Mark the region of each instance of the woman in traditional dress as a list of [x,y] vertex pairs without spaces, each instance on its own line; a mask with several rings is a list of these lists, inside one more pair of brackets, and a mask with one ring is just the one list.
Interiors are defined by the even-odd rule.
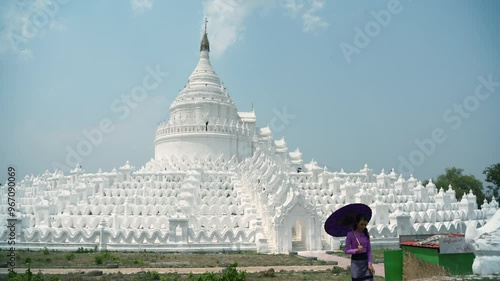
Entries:
[[363,215],[357,215],[356,217],[355,224],[352,231],[347,234],[345,248],[345,253],[351,255],[351,263],[350,270],[352,281],[373,281],[373,276],[375,273],[372,263],[371,247],[370,238],[367,228],[366,228],[368,221]]

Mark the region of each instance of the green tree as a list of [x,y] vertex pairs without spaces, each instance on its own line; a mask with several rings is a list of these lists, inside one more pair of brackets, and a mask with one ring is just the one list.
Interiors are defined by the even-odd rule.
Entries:
[[437,188],[442,188],[446,190],[450,184],[456,193],[456,198],[458,201],[461,200],[463,195],[471,190],[476,197],[478,206],[482,205],[485,198],[485,195],[483,191],[483,185],[481,181],[477,179],[472,175],[464,175],[464,170],[456,167],[452,167],[450,168],[446,168],[444,174],[439,175],[435,184]]
[[486,182],[488,182],[492,184],[487,186],[486,195],[487,199],[490,200],[494,198],[498,201],[500,198],[500,163],[496,163],[485,168],[483,172],[484,175],[486,175]]
[[[429,182],[429,180],[424,180],[424,182],[423,180],[421,184],[425,187]],[[434,180],[433,181],[434,183]]]

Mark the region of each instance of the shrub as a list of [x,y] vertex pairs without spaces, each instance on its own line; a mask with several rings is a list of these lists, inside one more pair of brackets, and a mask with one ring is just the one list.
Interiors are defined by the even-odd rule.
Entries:
[[[246,272],[242,271],[236,271],[237,263],[233,263],[235,264],[228,265],[221,275],[209,272],[204,273],[195,277],[195,275],[191,273],[188,276],[188,280],[193,281],[246,281]],[[181,279],[173,279],[173,281],[177,281]],[[274,273],[274,269],[272,269],[273,275]],[[170,280],[169,278],[165,280]]]
[[99,265],[103,264],[103,260],[104,261],[102,257],[100,256],[95,256],[94,260],[97,265]]
[[40,270],[35,276],[34,275],[33,281],[44,281],[44,278],[42,273],[41,272]]
[[101,256],[104,258],[106,258],[106,259],[111,257],[111,253],[108,251],[103,251],[105,252],[101,252]]
[[[34,280],[33,278],[33,274],[30,269],[30,267],[28,267],[24,274],[20,273],[19,274],[15,272],[11,271],[8,274],[8,280],[11,281],[17,281]],[[35,277],[36,279],[36,276]]]
[[[160,280],[163,281],[179,281],[181,280],[180,275],[176,272],[172,272],[174,273],[169,273],[164,276],[162,276]],[[193,276],[193,279],[188,279],[191,280],[195,280]],[[190,277],[192,274],[193,273],[190,273]]]
[[272,268],[268,269],[268,270],[263,272],[260,274],[262,278],[263,277],[276,277],[275,270]]
[[74,260],[73,259],[77,256],[73,253],[68,253],[70,254],[66,254],[65,257],[68,261]]
[[[228,265],[222,276],[221,281],[245,281],[246,279],[246,272],[242,271],[236,271],[237,263],[233,263],[235,264]],[[274,273],[274,268],[273,271]]]
[[134,264],[141,266],[143,266],[144,265],[144,261],[137,259],[135,259],[134,262]]
[[146,275],[147,280],[160,280],[160,276],[158,272],[154,271],[148,271],[147,270]]
[[45,246],[42,251],[44,255],[48,255],[51,253],[49,251]]
[[55,275],[51,275],[48,280],[49,281],[61,281],[61,278],[60,277]]
[[340,274],[344,272],[346,272],[346,270],[340,267],[336,266],[334,266],[331,271],[334,274]]

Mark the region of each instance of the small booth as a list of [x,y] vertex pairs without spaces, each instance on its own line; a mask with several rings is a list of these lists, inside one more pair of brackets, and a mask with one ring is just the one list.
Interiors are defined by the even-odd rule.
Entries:
[[475,256],[472,248],[465,240],[464,235],[460,234],[443,234],[441,235],[404,235],[400,236],[400,246],[401,250],[391,251],[386,251],[384,255],[386,280],[403,280],[403,262],[404,252],[412,253],[416,258],[429,263],[441,266],[452,275],[461,275],[472,274],[472,266]]

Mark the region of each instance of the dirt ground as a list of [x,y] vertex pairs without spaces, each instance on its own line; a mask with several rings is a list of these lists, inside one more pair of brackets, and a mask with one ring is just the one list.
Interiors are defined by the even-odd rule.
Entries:
[[[234,253],[178,253],[128,252],[57,252],[44,250],[40,251],[16,251],[16,268],[28,267],[28,262],[32,268],[56,268],[60,267],[73,268],[77,267],[86,268],[90,267],[94,268],[105,267],[112,264],[118,264],[120,268],[134,267],[135,268],[182,268],[205,267],[224,267],[229,264],[237,262],[240,267],[257,266],[290,266],[321,265],[326,263],[320,261],[310,260],[304,258],[296,255],[276,255],[258,254],[254,252]],[[7,261],[6,251],[0,252],[0,263]]]
[[[218,275],[226,265],[238,263],[237,270],[247,272],[245,280],[285,280],[289,281],[302,280],[350,280],[349,272],[343,268],[331,265],[326,265],[326,262],[303,257],[296,255],[276,255],[258,254],[254,252],[230,253],[195,253],[191,254],[183,253],[121,252],[96,252],[88,250],[83,250],[76,252],[59,252],[44,250],[38,251],[16,251],[17,273],[24,273],[29,265],[34,278],[39,274],[41,280],[60,281],[79,280],[83,281],[106,280],[145,281],[154,280],[167,281],[196,280],[205,272],[214,272]],[[0,280],[7,280],[4,270],[0,270]],[[6,255],[0,252],[0,263],[6,261]],[[379,281],[386,280],[382,277],[377,276],[375,280]],[[96,276],[91,274],[103,274]]]

